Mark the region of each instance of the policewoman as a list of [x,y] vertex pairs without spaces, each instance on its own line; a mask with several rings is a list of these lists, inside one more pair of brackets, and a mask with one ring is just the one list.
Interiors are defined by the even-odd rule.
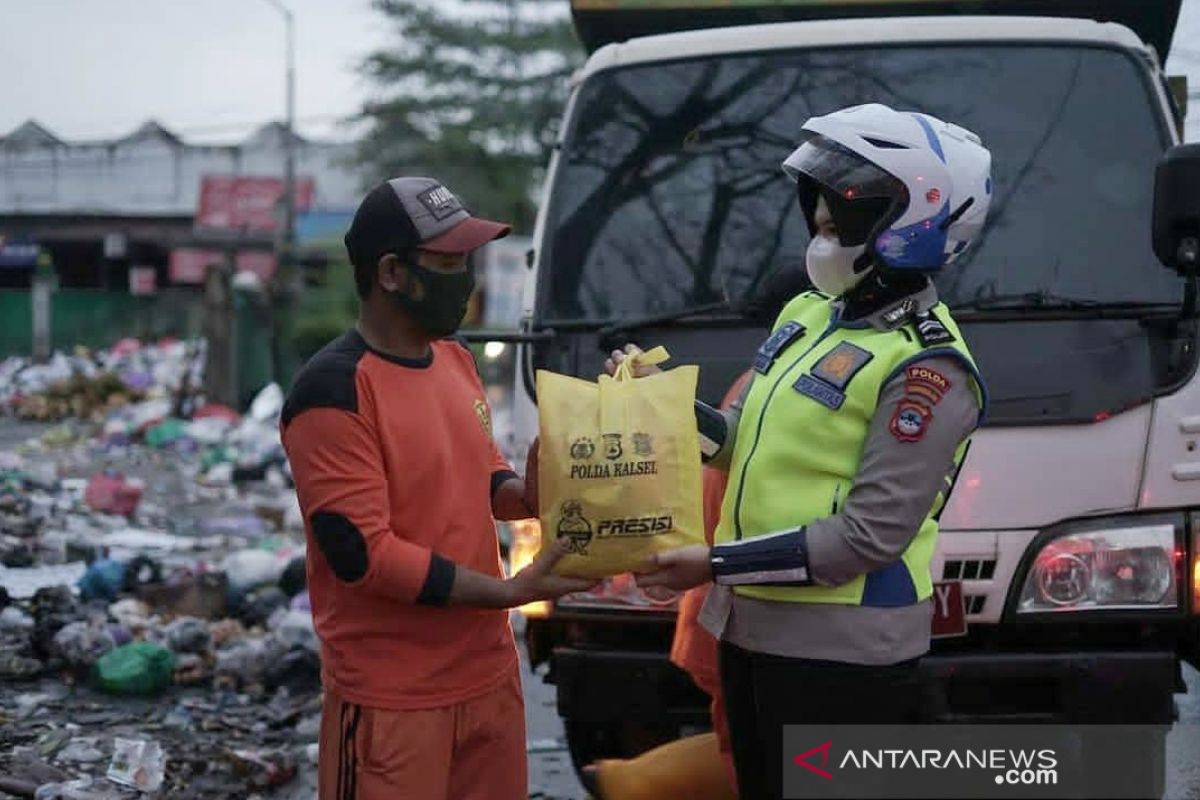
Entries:
[[698,404],[697,415],[711,463],[728,465],[729,477],[713,548],[687,547],[657,555],[638,584],[680,589],[715,581],[700,620],[720,641],[720,666],[740,795],[745,800],[782,796],[784,724],[899,724],[917,721],[921,703],[915,668],[929,647],[932,591],[930,567],[938,532],[937,520],[986,403],[983,380],[956,324],[930,279],[962,254],[982,229],[991,199],[990,155],[974,133],[931,117],[874,104],[844,109],[806,122],[801,143],[782,166],[798,187],[799,205],[811,234],[805,265],[814,288],[787,304],[753,361],[754,376],[740,403],[724,414]]

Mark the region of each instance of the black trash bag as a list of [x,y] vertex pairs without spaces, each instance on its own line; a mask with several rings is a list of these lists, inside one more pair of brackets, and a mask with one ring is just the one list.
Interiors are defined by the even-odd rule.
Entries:
[[263,685],[267,690],[274,691],[284,686],[292,695],[320,690],[320,660],[318,654],[304,647],[296,646],[288,650],[283,657],[272,662],[264,674]]
[[239,600],[235,609],[235,616],[247,627],[264,626],[275,611],[289,606],[289,598],[278,586],[265,586],[252,591]]
[[85,613],[67,585],[39,589],[34,595],[30,604],[31,612],[35,623],[31,639],[34,653],[37,658],[49,661],[55,654],[53,639],[58,632],[69,623],[80,620]]
[[9,547],[0,554],[0,563],[9,568],[24,568],[34,566],[35,562],[35,557],[32,549],[26,542],[20,542]]
[[145,555],[138,555],[129,562],[126,568],[124,586],[126,592],[135,593],[143,586],[151,584],[160,584],[164,578],[161,564],[156,560]]
[[294,597],[306,589],[306,565],[304,556],[297,556],[290,561],[282,574],[278,583],[279,588],[290,598]]

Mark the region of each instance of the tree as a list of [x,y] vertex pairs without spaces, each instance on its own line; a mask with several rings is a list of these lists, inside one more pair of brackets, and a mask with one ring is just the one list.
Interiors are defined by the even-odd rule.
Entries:
[[459,194],[473,211],[511,222],[518,231],[531,232],[535,215],[535,186],[556,139],[570,73],[582,62],[583,52],[576,39],[563,0],[381,0],[372,3],[397,31],[397,44],[367,56],[360,69],[379,89],[380,96],[365,105],[362,116],[370,126],[360,145],[359,158],[381,176],[423,174],[438,177]]

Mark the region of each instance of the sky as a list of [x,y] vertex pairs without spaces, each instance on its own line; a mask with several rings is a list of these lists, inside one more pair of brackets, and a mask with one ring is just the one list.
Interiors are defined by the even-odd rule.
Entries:
[[[114,138],[131,132],[151,117],[191,141],[234,141],[272,118],[285,117],[285,27],[283,15],[266,0],[0,0],[0,136],[32,117],[64,139]],[[336,122],[355,113],[369,94],[369,86],[354,69],[364,56],[388,41],[390,32],[381,15],[371,9],[368,0],[283,0],[295,19],[297,129],[303,134],[345,137]]]
[[[66,140],[104,139],[124,136],[152,117],[192,142],[234,142],[270,119],[282,119],[285,107],[285,38],[283,17],[267,0],[0,0],[0,136],[32,117]],[[366,0],[282,0],[294,13],[296,32],[297,129],[303,134],[325,138],[349,138],[354,130],[339,122],[354,114],[371,94],[371,87],[354,69],[364,56],[388,42],[394,34]],[[1167,72],[1188,74],[1193,91],[1200,91],[1200,0],[1185,0]],[[1200,139],[1200,99],[1193,100],[1188,140]]]

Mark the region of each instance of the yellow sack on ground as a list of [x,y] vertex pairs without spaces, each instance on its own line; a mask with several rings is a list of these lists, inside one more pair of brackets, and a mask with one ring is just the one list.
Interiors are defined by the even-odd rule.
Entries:
[[[600,375],[598,384],[544,371],[536,373],[540,424],[539,499],[544,546],[561,537],[568,537],[572,550],[556,567],[558,574],[597,578],[638,570],[651,553],[703,541],[702,486],[699,440],[693,407],[699,368],[687,365],[642,378],[633,379],[634,359],[625,359],[615,376]],[[662,347],[637,355],[636,364],[659,364],[669,356]]]

